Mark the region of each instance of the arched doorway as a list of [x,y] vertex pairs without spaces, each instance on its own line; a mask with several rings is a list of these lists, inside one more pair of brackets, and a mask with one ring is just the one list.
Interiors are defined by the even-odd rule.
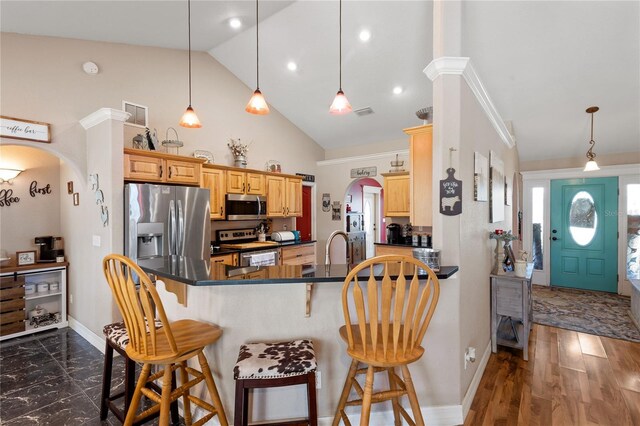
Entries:
[[[347,226],[346,230],[355,246],[354,251],[362,250],[362,259],[373,257],[375,253],[375,248],[374,243],[382,241],[385,238],[382,223],[383,214],[382,210],[383,202],[383,191],[382,187],[378,181],[372,178],[361,178],[353,181],[346,190],[345,198],[346,214],[345,212]],[[359,242],[362,242],[362,247],[357,246]]]

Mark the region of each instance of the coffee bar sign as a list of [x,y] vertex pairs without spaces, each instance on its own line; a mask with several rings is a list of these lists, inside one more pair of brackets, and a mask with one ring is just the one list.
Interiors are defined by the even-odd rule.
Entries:
[[352,178],[373,177],[377,176],[377,167],[373,166],[375,167],[367,167],[351,169],[350,176]]
[[0,116],[0,136],[2,137],[47,143],[51,143],[50,130],[50,124],[46,123],[15,118],[4,116]]

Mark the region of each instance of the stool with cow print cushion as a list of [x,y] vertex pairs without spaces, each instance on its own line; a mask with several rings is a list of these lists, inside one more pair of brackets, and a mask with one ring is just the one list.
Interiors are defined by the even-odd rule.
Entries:
[[[126,347],[129,342],[129,337],[124,322],[121,321],[104,326],[103,331],[106,342],[103,374],[102,393],[100,407],[100,420],[106,420],[109,409],[119,421],[124,423],[125,417],[135,389],[135,371],[136,363],[127,356],[126,351]],[[113,364],[113,354],[114,350],[123,357],[125,364],[124,390],[114,395],[111,395],[111,383]],[[174,425],[179,424],[179,417],[177,401],[171,406],[171,420]],[[124,397],[123,409],[119,408],[115,401]],[[156,329],[162,326],[161,321],[156,321],[155,325]],[[176,379],[174,373],[172,388],[175,388]],[[151,420],[160,414],[144,420]]]
[[[272,343],[249,343],[241,346],[237,362],[234,368],[234,378],[236,382],[235,410],[234,421],[234,426],[246,426],[248,422],[248,395],[249,389],[288,386],[300,384],[307,384],[308,418],[299,421],[285,422],[279,422],[277,424],[317,426],[317,417],[315,376],[317,365],[312,340],[296,340],[295,341]],[[252,426],[259,423],[252,422]]]

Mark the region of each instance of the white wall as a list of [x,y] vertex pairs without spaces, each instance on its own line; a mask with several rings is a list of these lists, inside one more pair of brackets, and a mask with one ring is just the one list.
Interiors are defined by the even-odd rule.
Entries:
[[[0,184],[0,189],[12,193],[11,197],[18,197],[20,201],[0,207],[0,248],[6,251],[11,258],[15,258],[15,251],[37,250],[38,246],[34,245],[34,236],[59,236],[61,232],[60,221],[60,205],[61,199],[66,193],[66,186],[62,186],[60,180],[60,160],[55,156],[38,149],[10,144],[11,139],[3,139],[0,149],[0,167],[20,169],[25,170],[13,180],[12,184],[6,183]],[[37,188],[44,188],[49,184],[50,194],[45,195],[37,193],[34,197],[30,195],[30,186],[33,181],[37,181]]]

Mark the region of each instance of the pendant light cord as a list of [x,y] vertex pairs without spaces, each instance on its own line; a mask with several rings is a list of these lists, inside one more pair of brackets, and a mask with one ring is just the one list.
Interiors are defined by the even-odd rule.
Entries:
[[341,44],[342,36],[342,0],[339,0],[339,55],[339,91],[342,91],[341,83],[342,71],[342,42]]
[[256,0],[256,90],[259,90],[259,13],[258,0]]
[[190,0],[188,0],[188,50],[189,72],[189,107],[191,107],[192,102],[191,95],[192,91],[191,86],[191,36],[190,31],[191,21],[190,4]]

